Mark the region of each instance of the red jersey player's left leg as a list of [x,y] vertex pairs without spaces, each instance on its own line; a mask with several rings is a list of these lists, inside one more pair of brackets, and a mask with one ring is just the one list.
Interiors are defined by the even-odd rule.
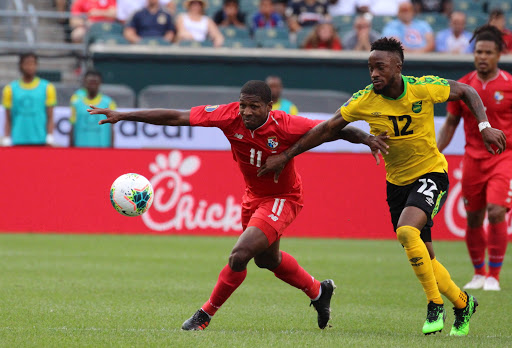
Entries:
[[512,152],[508,153],[506,153],[493,159],[493,166],[492,173],[489,177],[487,188],[487,212],[489,221],[488,232],[488,236],[489,272],[485,281],[484,290],[500,290],[499,281],[499,277],[507,246],[507,228],[506,213],[512,206]]
[[259,205],[248,224],[249,227],[254,226],[261,230],[267,236],[270,246],[267,250],[258,255],[254,258],[256,265],[261,268],[265,268],[270,270],[274,273],[276,277],[293,286],[305,292],[308,297],[312,300],[312,304],[318,312],[318,324],[321,329],[325,328],[330,318],[330,301],[335,286],[333,280],[326,280],[321,283],[300,266],[294,257],[287,253],[279,250],[279,241],[284,231],[296,217],[302,208],[302,204],[298,202],[291,197],[284,196],[282,197],[274,197],[262,200]]

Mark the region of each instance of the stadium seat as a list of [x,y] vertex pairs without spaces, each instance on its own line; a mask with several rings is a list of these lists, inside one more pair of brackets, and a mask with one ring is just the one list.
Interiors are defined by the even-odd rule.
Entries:
[[276,40],[289,40],[289,32],[287,28],[257,28],[254,33],[254,38],[258,44],[258,45],[262,46],[265,41]]
[[344,33],[344,34],[353,29],[353,21],[354,17],[349,15],[343,15],[341,16],[336,16],[332,17],[332,23],[338,33]]
[[213,47],[213,45],[212,41],[208,40],[201,42],[189,40],[185,41],[181,41],[177,44],[181,47],[192,47],[196,48],[201,47]]
[[466,24],[466,30],[473,32],[471,31],[473,31],[478,27],[487,23],[488,19],[488,15],[481,12],[469,12],[465,15],[467,15]]
[[274,39],[272,40],[266,40],[260,43],[260,47],[266,48],[285,49],[295,49],[297,48],[297,44],[291,42],[287,39]]
[[94,43],[108,44],[112,45],[117,44],[130,44],[130,42],[124,38],[125,37],[121,34],[106,34],[102,36],[96,39],[95,39]]
[[226,39],[250,39],[250,34],[249,29],[245,28],[239,28],[232,26],[228,26],[230,27],[223,27],[219,28],[222,33]]
[[[494,9],[498,8],[503,10],[506,13],[512,10],[512,4],[509,2],[511,1],[499,0],[489,0],[488,3],[488,8],[489,12]],[[508,19],[512,18],[509,14],[508,17],[507,15]]]
[[143,38],[138,44],[144,45],[157,46],[163,45],[163,46],[173,44],[161,37],[152,37],[150,38]]
[[122,35],[123,31],[123,25],[115,22],[96,22],[98,23],[93,23],[87,32],[86,39],[86,43],[92,43],[106,35],[114,34],[118,35]]
[[240,87],[206,86],[163,85],[153,85],[145,88],[139,93],[138,100],[138,106],[141,108],[165,108],[188,109],[194,106],[201,105],[212,105],[230,103],[238,100],[240,91]]
[[[113,98],[119,108],[131,108],[135,107],[136,98],[133,90],[129,87],[125,85],[109,84],[101,84],[101,92]],[[69,104],[71,97],[81,86],[77,84],[55,83],[55,86],[57,94],[57,100],[58,106],[69,106]]]
[[296,33],[296,44],[298,48],[301,48],[303,45],[305,40],[313,30],[313,28],[303,28],[303,29]]
[[257,45],[255,41],[249,38],[244,39],[232,38],[226,38],[226,39],[223,46],[225,47],[234,48],[253,48],[257,47]]
[[259,7],[260,1],[258,0],[241,0],[240,3],[240,10],[247,15],[250,14],[252,14],[259,11]]
[[372,20],[372,29],[380,33],[381,33],[386,24],[390,21],[394,19],[393,17],[389,16],[374,16]]
[[484,4],[487,0],[455,0],[453,4],[454,10],[457,11],[467,12],[468,11],[476,11],[483,12],[483,8]]
[[434,32],[437,32],[444,29],[449,27],[449,21],[447,17],[441,14],[435,13],[427,13],[423,14],[419,14],[415,17],[418,19],[426,21],[432,28]]

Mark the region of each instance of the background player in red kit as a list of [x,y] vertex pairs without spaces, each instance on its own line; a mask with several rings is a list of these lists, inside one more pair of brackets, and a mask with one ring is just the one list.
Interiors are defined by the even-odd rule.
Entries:
[[[507,232],[506,213],[512,206],[512,75],[498,68],[498,63],[504,44],[501,32],[495,27],[486,25],[476,30],[473,37],[475,41],[474,60],[476,70],[462,77],[459,81],[472,86],[477,91],[485,106],[489,122],[493,127],[503,130],[507,138],[507,148],[501,155],[494,156],[486,151],[475,119],[466,105],[459,101],[449,103],[447,118],[439,133],[437,143],[441,152],[449,143],[462,116],[463,120],[466,142],[463,164],[462,191],[467,213],[466,243],[475,271],[474,278],[463,288],[468,289],[500,290],[499,276],[507,245]],[[486,212],[488,216],[489,223],[487,237],[483,225]],[[489,256],[489,269],[486,273],[485,262],[486,248]]]
[[[182,330],[202,330],[208,326],[213,315],[246,278],[246,265],[253,258],[258,267],[271,270],[277,278],[305,292],[309,297],[318,313],[318,325],[322,330],[326,327],[330,318],[330,302],[335,286],[331,279],[320,282],[305,271],[291,255],[279,250],[280,239],[285,229],[295,218],[302,208],[302,182],[292,159],[284,169],[279,183],[275,183],[272,175],[257,177],[257,171],[270,155],[280,153],[294,143],[309,130],[321,122],[297,116],[291,116],[281,111],[272,111],[271,90],[263,81],[249,81],[241,89],[239,102],[223,105],[198,106],[186,111],[159,109],[130,112],[119,112],[107,109],[98,109],[91,106],[90,114],[104,114],[108,117],[99,123],[115,123],[121,120],[130,120],[161,125],[217,127],[221,129],[231,144],[233,156],[243,174],[246,185],[242,206],[242,218],[243,232],[231,252],[228,263],[221,271],[210,298],[193,316],[183,323]],[[329,140],[343,139],[356,143],[365,143],[372,149],[372,153],[378,162],[378,150],[386,152],[385,135],[375,137],[350,126],[340,132],[337,137]]]

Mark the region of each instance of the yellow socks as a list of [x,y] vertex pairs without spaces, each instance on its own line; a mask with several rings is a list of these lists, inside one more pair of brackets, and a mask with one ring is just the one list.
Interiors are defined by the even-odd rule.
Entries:
[[420,232],[417,228],[410,226],[403,226],[396,229],[397,238],[403,246],[410,263],[427,296],[427,300],[439,304],[444,304],[435,277],[429,253],[426,246],[420,237]]
[[454,304],[455,308],[460,309],[466,307],[467,301],[467,297],[466,293],[462,292],[458,286],[452,281],[449,273],[444,266],[440,263],[434,257],[431,261],[435,277],[437,281],[438,287],[440,292],[444,295]]

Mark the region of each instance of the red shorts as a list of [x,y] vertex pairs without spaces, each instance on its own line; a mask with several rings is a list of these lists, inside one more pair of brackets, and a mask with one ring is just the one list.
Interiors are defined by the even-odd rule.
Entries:
[[464,156],[463,165],[462,188],[462,193],[467,211],[472,212],[484,209],[489,203],[505,207],[509,210],[512,206],[512,151],[507,151],[503,154],[484,159],[475,159],[469,156]]
[[302,199],[296,195],[287,195],[258,198],[250,197],[246,195],[243,200],[242,207],[242,224],[244,232],[248,226],[253,226],[258,228],[266,235],[270,247],[276,240],[280,239],[284,231],[296,217],[302,208]]

